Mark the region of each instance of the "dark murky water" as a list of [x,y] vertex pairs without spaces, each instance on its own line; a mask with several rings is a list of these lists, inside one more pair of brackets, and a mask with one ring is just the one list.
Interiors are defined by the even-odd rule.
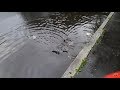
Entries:
[[82,72],[79,73],[75,75],[75,78],[102,78],[106,75],[117,71],[120,71],[120,20],[119,22],[120,18],[120,12],[115,12],[115,13],[107,24],[105,28],[104,29],[106,30],[102,38],[99,43],[100,44],[96,44],[93,48],[89,54],[87,58],[88,61],[87,65],[83,68]]
[[[56,61],[55,61],[59,66],[63,64],[62,60],[67,58],[69,63],[67,64],[68,66],[63,66],[63,68],[65,67],[65,69],[62,70],[62,72],[59,76],[64,72],[69,65],[74,59],[83,47],[88,43],[89,43],[91,38],[94,33],[104,20],[107,17],[108,13],[98,12],[51,12],[27,12],[15,13],[15,15],[11,12],[12,13],[9,12],[7,13],[11,15],[10,17],[2,15],[0,16],[4,16],[5,19],[1,19],[0,17],[1,22],[0,25],[0,46],[1,44],[0,50],[0,54],[1,62],[7,58],[9,58],[10,55],[18,50],[19,50],[19,48],[23,46],[28,42],[32,42],[38,45],[40,47],[39,48],[44,55],[46,54],[49,59],[49,61],[53,59],[52,57],[56,57]],[[40,59],[46,60],[45,56]],[[59,59],[60,60],[62,61],[58,63]],[[43,74],[41,75],[41,74],[39,75],[44,76]],[[45,53],[50,53],[48,54]],[[50,76],[45,76],[48,77]]]
[[[23,30],[25,35],[29,38],[36,40],[41,46],[41,47],[44,46],[43,48],[49,49],[53,49],[50,51],[57,51],[61,53],[64,51],[66,51],[68,54],[68,56],[73,56],[74,58],[83,47],[85,43],[86,44],[87,44],[91,38],[92,35],[97,29],[106,17],[107,14],[105,13],[98,13],[92,12],[94,13],[86,12],[55,12],[50,12],[52,13],[46,12],[43,13],[39,12],[23,12],[22,15],[27,22],[26,22],[24,26],[19,27],[18,30]],[[69,55],[70,54],[72,55]]]

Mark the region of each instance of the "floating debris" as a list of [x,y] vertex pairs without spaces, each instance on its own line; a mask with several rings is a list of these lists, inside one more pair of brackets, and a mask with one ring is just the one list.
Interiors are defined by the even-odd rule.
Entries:
[[55,53],[59,55],[61,53],[58,51],[53,51],[51,52]]

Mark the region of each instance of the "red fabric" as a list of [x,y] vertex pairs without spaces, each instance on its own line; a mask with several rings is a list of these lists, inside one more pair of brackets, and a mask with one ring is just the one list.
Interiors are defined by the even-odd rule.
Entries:
[[103,77],[106,78],[120,78],[120,71],[119,71],[112,73],[108,74],[105,76]]

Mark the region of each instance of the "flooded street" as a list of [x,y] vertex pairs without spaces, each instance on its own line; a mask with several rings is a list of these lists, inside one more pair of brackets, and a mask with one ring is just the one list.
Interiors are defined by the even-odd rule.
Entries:
[[103,78],[105,75],[116,72],[116,71],[120,71],[120,20],[119,22],[120,18],[120,12],[115,12],[115,14],[113,16],[107,24],[105,28],[104,29],[106,30],[102,38],[99,43],[95,45],[89,54],[87,58],[88,61],[86,66],[84,67],[82,71],[75,75],[75,78]]
[[78,54],[83,47],[90,42],[92,36],[97,29],[105,19],[109,13],[97,12],[48,12],[0,12],[0,78],[53,78],[60,78],[68,67]]

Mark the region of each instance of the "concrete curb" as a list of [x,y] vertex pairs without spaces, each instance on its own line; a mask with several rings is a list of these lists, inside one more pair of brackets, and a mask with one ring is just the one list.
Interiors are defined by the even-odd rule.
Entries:
[[111,12],[106,19],[98,29],[93,36],[92,41],[88,44],[90,45],[86,45],[79,53],[75,59],[70,65],[61,78],[70,78],[74,76],[78,70],[79,68],[82,64],[82,63],[87,57],[89,53],[93,47],[96,43],[97,41],[100,37],[104,31],[104,28],[112,16],[113,16],[114,12]]

